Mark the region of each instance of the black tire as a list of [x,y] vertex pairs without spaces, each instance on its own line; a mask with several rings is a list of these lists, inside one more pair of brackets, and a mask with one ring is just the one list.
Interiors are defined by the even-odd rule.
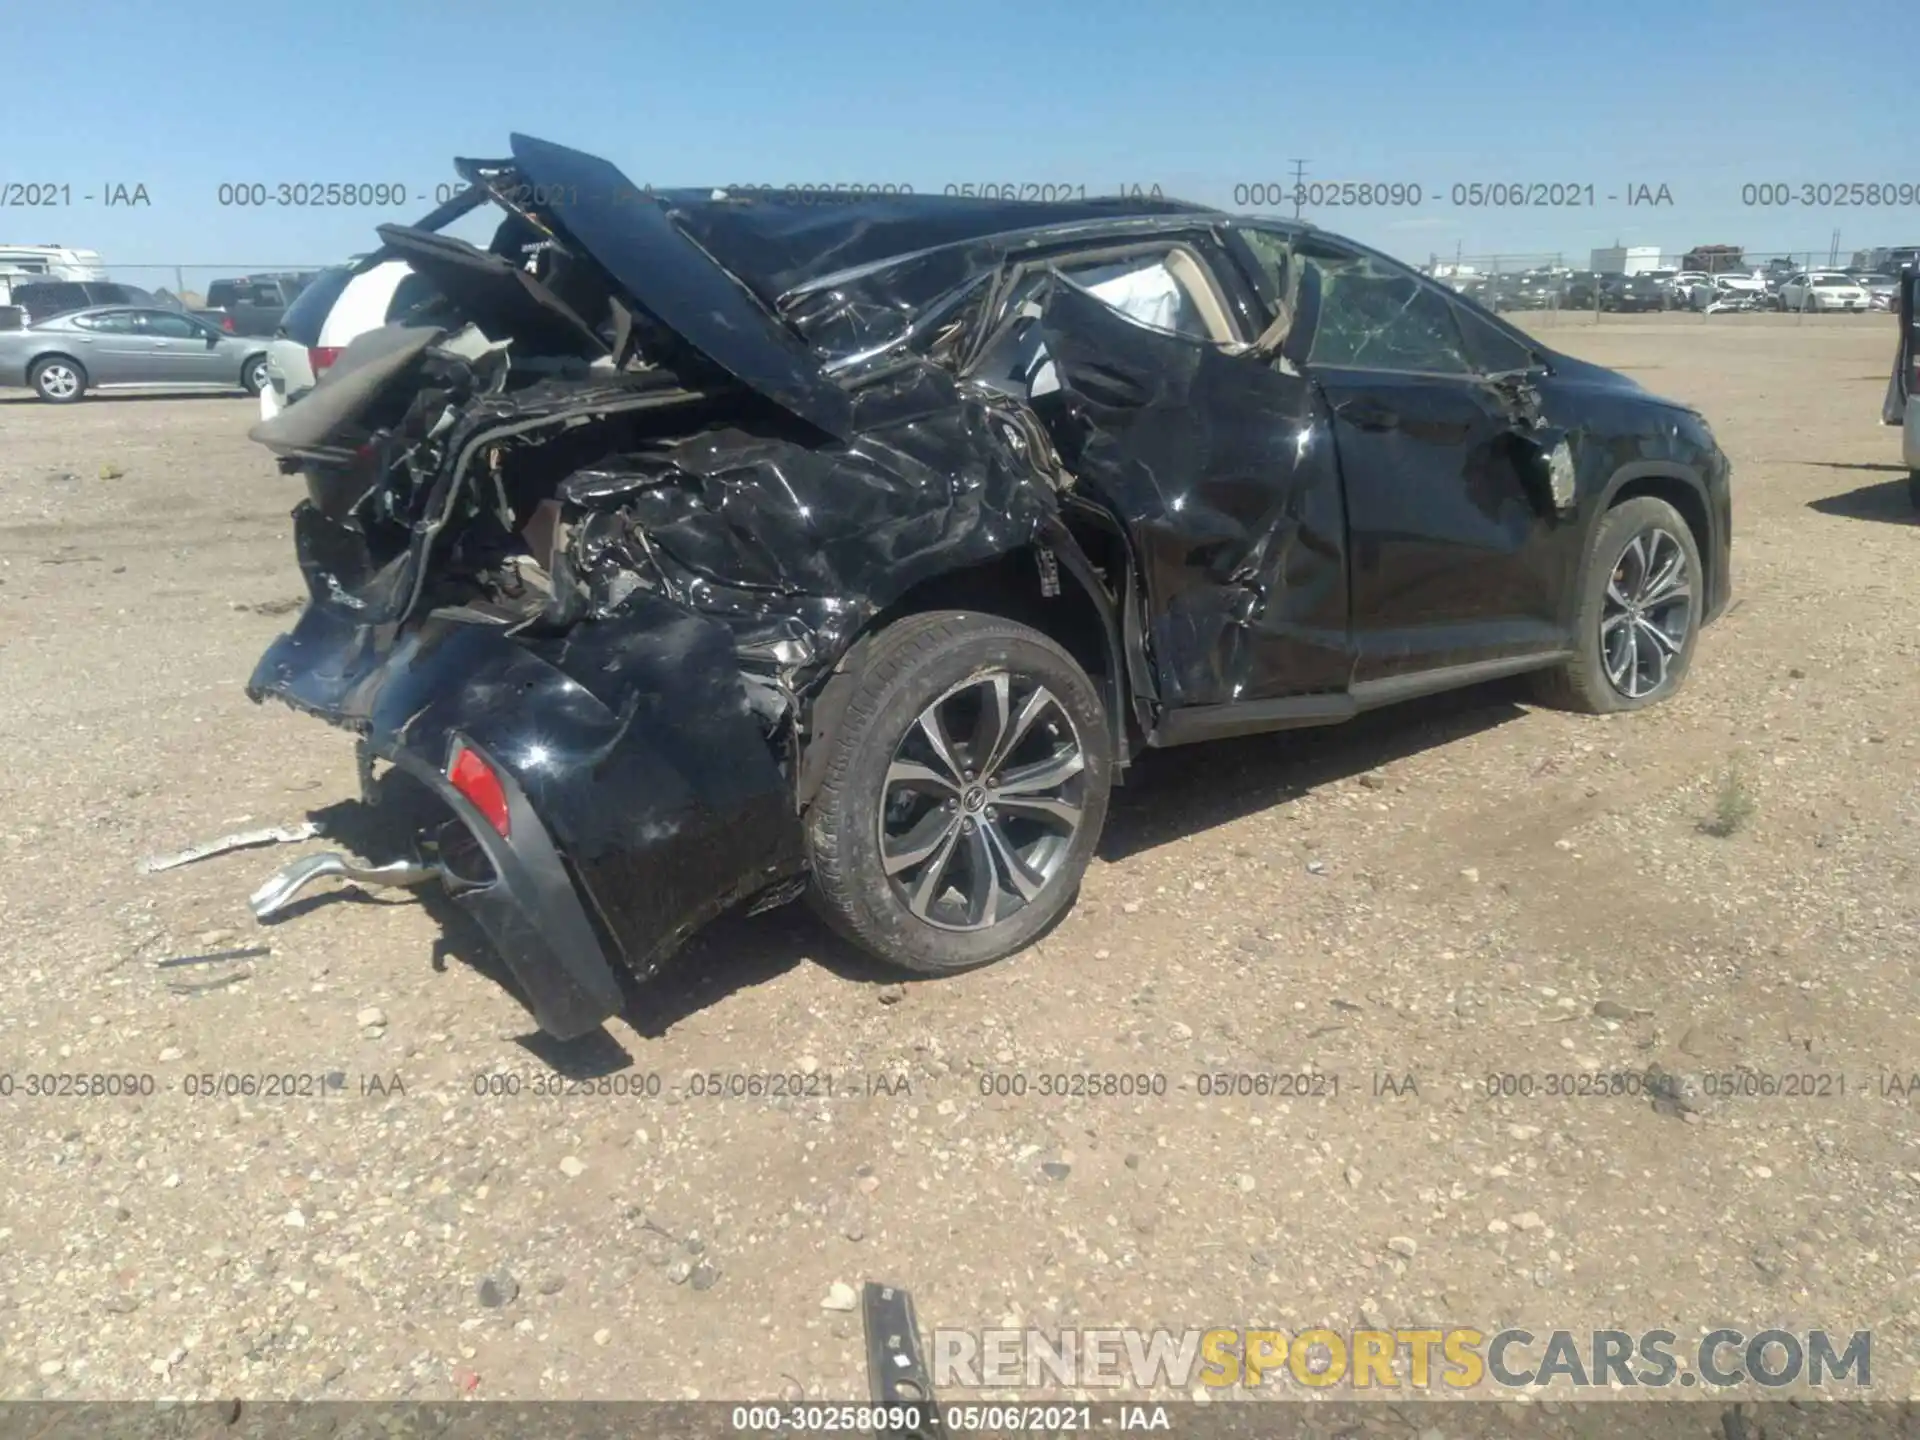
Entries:
[[1920,511],[1920,470],[1910,470],[1908,484],[1908,491],[1910,502],[1916,511]]
[[[806,820],[811,869],[810,901],[833,928],[870,953],[908,971],[938,974],[966,970],[1007,957],[1042,935],[1072,903],[1103,826],[1111,784],[1112,758],[1108,719],[1096,686],[1063,647],[1032,628],[990,615],[947,611],[907,617],[879,634],[860,663],[842,720],[820,743],[829,746],[823,781]],[[883,803],[891,824],[966,824],[969,838],[950,847],[971,890],[979,891],[973,857],[991,850],[987,821],[960,820],[968,810],[990,817],[971,769],[958,799],[938,800],[939,789],[888,782],[895,759],[924,739],[919,717],[937,704],[967,704],[971,680],[996,673],[1008,674],[1014,698],[1043,686],[1055,701],[1001,763],[1004,767],[1034,743],[1058,752],[1076,744],[1083,764],[1070,783],[1079,811],[1078,828],[1054,841],[1046,880],[1031,897],[997,921],[972,929],[944,928],[931,913],[962,891],[950,864],[931,877],[927,918],[914,912],[902,888],[928,875],[924,867],[908,866],[901,883],[888,876],[882,857]],[[1010,814],[991,828],[993,837],[1042,833],[1035,823]],[[948,749],[963,767],[979,760],[956,732]],[[988,858],[1003,904],[1016,900],[1018,892],[998,884],[1005,870]],[[934,808],[954,813],[953,822],[942,822]]]
[[242,387],[249,396],[257,398],[266,387],[268,380],[266,370],[267,356],[263,353],[248,358],[243,364],[241,374]]
[[[1574,653],[1564,664],[1536,676],[1536,692],[1546,704],[1580,713],[1603,714],[1639,709],[1669,698],[1684,682],[1699,634],[1700,616],[1706,597],[1702,565],[1697,543],[1685,520],[1672,505],[1655,497],[1639,496],[1620,503],[1602,516],[1580,577],[1574,625]],[[1689,592],[1684,638],[1669,659],[1660,682],[1644,694],[1628,695],[1609,678],[1600,630],[1607,617],[1607,593],[1635,540],[1656,532],[1672,537],[1682,553]]]
[[[88,383],[87,372],[79,362],[63,355],[43,357],[35,362],[29,374],[29,384],[42,401],[59,404],[74,403],[84,396]],[[70,377],[71,389],[64,383],[62,377]]]

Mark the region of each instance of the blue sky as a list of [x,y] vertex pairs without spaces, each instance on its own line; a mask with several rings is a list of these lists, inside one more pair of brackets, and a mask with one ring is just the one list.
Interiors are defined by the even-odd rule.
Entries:
[[[372,246],[374,224],[418,217],[432,198],[376,208],[246,208],[218,203],[222,182],[401,184],[416,195],[450,179],[453,154],[503,155],[511,129],[604,153],[640,184],[899,182],[927,191],[958,183],[1141,185],[1235,209],[1236,186],[1290,181],[1292,159],[1307,159],[1306,179],[1420,183],[1427,195],[1418,207],[1311,209],[1307,217],[1419,263],[1433,254],[1563,252],[1579,266],[1593,245],[1737,242],[1752,251],[1829,248],[1920,242],[1920,208],[1743,207],[1743,183],[1892,182],[1920,188],[1920,75],[1892,17],[1824,18],[1803,6],[1625,1],[1549,7],[1498,0],[1355,4],[976,1],[969,3],[660,4],[609,0],[353,0],[240,7],[89,0],[83,43],[34,45],[35,64],[10,66],[0,97],[0,182],[70,185],[70,205],[0,209],[0,241],[93,247],[123,279],[140,263],[252,266],[329,262]],[[1479,180],[1593,185],[1593,208],[1456,208],[1447,187]],[[98,198],[112,184],[146,186],[147,207],[104,206]],[[1672,205],[1627,207],[1623,195],[1635,185],[1667,186]]]

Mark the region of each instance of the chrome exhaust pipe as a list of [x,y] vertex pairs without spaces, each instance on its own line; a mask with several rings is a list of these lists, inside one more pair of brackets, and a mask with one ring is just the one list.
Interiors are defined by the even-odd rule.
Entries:
[[274,874],[249,896],[249,905],[257,920],[265,920],[287,906],[301,890],[320,878],[334,876],[357,884],[378,888],[411,888],[441,877],[440,868],[404,861],[373,867],[360,866],[339,853],[326,853],[297,860]]

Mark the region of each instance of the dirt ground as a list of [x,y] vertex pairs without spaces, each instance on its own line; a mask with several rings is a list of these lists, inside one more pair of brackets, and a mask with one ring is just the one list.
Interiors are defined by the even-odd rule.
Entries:
[[[1877,424],[1892,342],[1886,317],[1650,316],[1552,325],[1548,341],[1702,407],[1735,463],[1735,608],[1703,636],[1685,692],[1654,712],[1603,721],[1532,708],[1511,684],[1376,714],[1352,725],[1146,755],[1122,791],[1076,910],[1035,950],[965,978],[895,985],[792,906],[706,934],[600,1043],[543,1045],[476,935],[438,906],[329,888],[283,924],[255,926],[245,896],[276,866],[327,841],[246,851],[148,876],[138,859],[241,828],[353,816],[351,739],[241,690],[301,593],[287,522],[297,491],[243,435],[254,406],[241,398],[0,400],[0,645],[8,800],[0,814],[0,1138],[0,1394],[10,1397],[851,1398],[867,1393],[858,1314],[823,1308],[836,1282],[909,1286],[924,1326],[1624,1327],[1873,1330],[1875,1393],[1920,1395],[1920,1113],[1889,1079],[1920,1072],[1920,640],[1912,617],[1920,544],[1893,433]],[[1547,1096],[1550,1074],[1644,1071],[1655,1063],[1699,1086],[1680,1107],[1623,1095]],[[1206,1096],[1203,1073],[1311,1071],[1338,1081],[1311,1098]],[[1732,1072],[1844,1077],[1844,1095],[1707,1094]],[[29,1075],[131,1075],[146,1096],[32,1097]],[[1041,1077],[1076,1072],[1146,1076],[1147,1097],[1055,1098]],[[833,1096],[728,1098],[729,1075],[830,1074]],[[193,1095],[218,1073],[320,1077],[292,1098]],[[533,1094],[555,1074],[610,1077],[606,1093]],[[265,944],[252,960],[166,967],[163,960]],[[1535,1076],[1535,1094],[1490,1097],[1488,1075]]]

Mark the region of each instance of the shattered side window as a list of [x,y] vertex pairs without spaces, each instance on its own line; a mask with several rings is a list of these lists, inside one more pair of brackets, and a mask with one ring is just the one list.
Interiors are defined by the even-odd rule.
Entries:
[[1292,251],[1291,236],[1250,227],[1244,227],[1239,232],[1258,263],[1270,287],[1270,296],[1287,296],[1287,268]]
[[1450,304],[1439,291],[1368,256],[1302,255],[1303,261],[1317,269],[1320,279],[1319,319],[1308,360],[1310,364],[1441,374],[1469,374],[1475,369],[1468,357]]

